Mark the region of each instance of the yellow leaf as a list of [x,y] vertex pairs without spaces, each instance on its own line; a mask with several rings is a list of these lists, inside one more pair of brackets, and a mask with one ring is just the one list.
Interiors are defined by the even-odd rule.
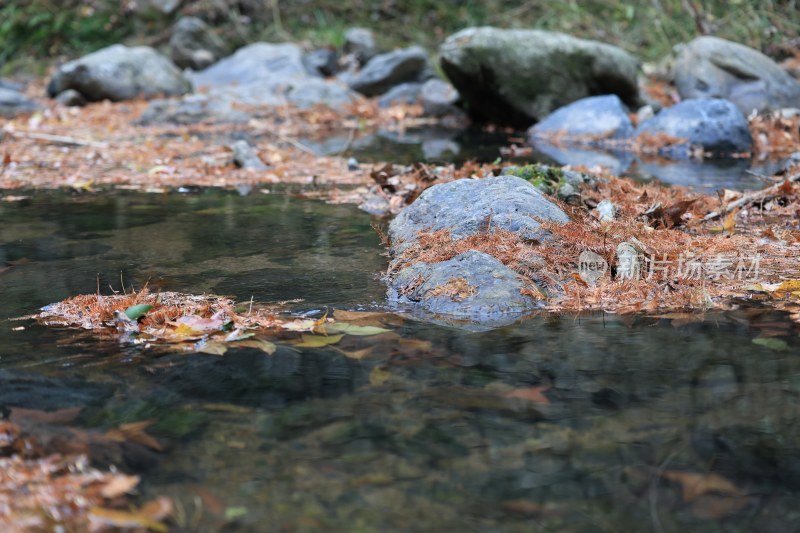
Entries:
[[344,334],[324,336],[326,335],[310,335],[304,334],[298,342],[295,342],[295,346],[305,348],[319,348],[338,343],[343,338]]
[[204,353],[212,355],[216,355],[220,356],[225,354],[228,348],[228,347],[225,343],[216,341],[209,341],[204,343],[200,347],[195,350],[200,353]]
[[800,290],[800,280],[786,280],[781,283],[773,292],[792,292]]
[[379,367],[374,367],[370,373],[369,377],[369,381],[371,385],[376,386],[382,385],[384,383],[392,376],[388,371],[384,369]]
[[736,210],[732,211],[727,215],[723,221],[722,229],[733,235],[735,229],[736,217],[739,211],[737,208]]
[[347,335],[362,336],[370,336],[389,332],[392,330],[373,326],[362,326],[340,322],[329,324],[325,324],[325,332],[330,334],[337,333],[342,333]]

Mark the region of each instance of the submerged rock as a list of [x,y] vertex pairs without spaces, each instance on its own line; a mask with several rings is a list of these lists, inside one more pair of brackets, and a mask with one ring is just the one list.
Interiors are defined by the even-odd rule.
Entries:
[[635,58],[620,48],[599,42],[576,38],[562,33],[534,30],[507,30],[490,27],[476,27],[463,30],[447,38],[440,48],[441,64],[445,73],[469,106],[470,112],[480,119],[526,127],[536,120],[540,120],[556,109],[584,97],[603,94],[616,94],[629,106],[636,107],[640,100],[637,79],[638,62]]
[[428,312],[453,318],[482,322],[501,319],[510,315],[519,316],[537,307],[537,300],[520,292],[526,285],[520,276],[495,258],[482,252],[470,250],[447,261],[432,264],[418,263],[402,270],[391,280],[388,292],[389,302],[414,305]]
[[210,27],[200,19],[195,17],[182,17],[176,24],[169,42],[169,51],[171,59],[179,68],[190,68],[196,70],[204,69],[226,55],[227,51],[224,42],[214,34]]
[[414,240],[420,231],[448,230],[454,240],[481,231],[490,219],[492,227],[519,233],[526,239],[537,240],[547,238],[549,234],[541,229],[537,219],[565,223],[570,220],[561,209],[549,200],[530,183],[519,177],[506,175],[476,180],[463,179],[433,186],[425,190],[416,201],[405,209],[389,225],[389,236],[395,251]]
[[642,136],[646,134],[652,139],[662,135],[684,140],[683,143],[671,144],[659,150],[659,154],[666,157],[681,159],[689,156],[691,147],[702,147],[703,151],[718,155],[729,155],[741,152],[748,152],[752,147],[752,140],[747,119],[739,109],[730,101],[719,99],[695,99],[684,101],[661,111],[653,118],[639,125],[634,133],[636,137],[647,142]]
[[423,48],[415,46],[375,56],[366,64],[362,70],[347,78],[347,82],[352,89],[367,96],[373,96],[385,93],[392,87],[401,83],[420,80],[429,65],[427,54]]
[[4,88],[0,88],[0,116],[8,118],[12,118],[20,114],[33,112],[41,108],[39,105],[21,93],[14,90]]
[[139,97],[152,98],[158,96],[172,96],[181,95],[191,91],[191,84],[170,60],[149,47],[135,47],[131,48],[118,44],[97,51],[61,66],[51,80],[47,89],[48,95],[53,97],[68,89],[73,89],[79,92],[89,101],[98,101],[106,99],[113,101],[127,100]]
[[763,112],[788,107],[800,107],[800,82],[794,79],[782,68],[765,55],[749,47],[716,37],[704,36],[693,40],[680,51],[674,66],[674,82],[682,99],[697,98],[722,98],[732,101],[744,114],[750,114],[754,109]]
[[560,142],[570,142],[578,144],[596,144],[606,140],[616,140],[628,138],[632,135],[634,128],[629,118],[628,111],[617,95],[604,95],[584,98],[560,108],[529,129],[528,134],[530,139],[551,139],[557,136]]

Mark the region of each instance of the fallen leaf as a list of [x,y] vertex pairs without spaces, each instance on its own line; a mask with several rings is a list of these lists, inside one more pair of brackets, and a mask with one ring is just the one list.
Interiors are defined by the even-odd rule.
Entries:
[[226,343],[217,341],[208,341],[203,343],[199,347],[195,347],[197,352],[202,353],[221,356],[225,354],[228,350],[228,346]]
[[509,398],[516,398],[543,404],[550,404],[549,400],[543,393],[551,388],[548,386],[536,386],[538,387],[517,388],[507,392],[503,395]]
[[295,331],[299,332],[308,331],[312,331],[316,326],[316,321],[312,319],[301,319],[281,324],[281,327],[290,331]]
[[326,333],[331,334],[339,333],[356,336],[370,336],[389,332],[392,330],[373,326],[362,326],[341,322],[336,322],[334,323],[326,324],[325,329]]
[[100,489],[100,495],[107,499],[112,499],[125,494],[129,493],[139,484],[140,480],[139,476],[131,475],[125,475],[119,474],[114,477]]
[[332,335],[311,335],[303,334],[300,339],[294,343],[295,346],[303,348],[319,348],[338,343],[343,338],[344,334]]
[[384,383],[391,377],[391,374],[386,370],[380,367],[376,367],[371,370],[369,377],[369,381],[371,385],[376,386],[382,385]]
[[254,348],[262,351],[270,355],[274,354],[278,347],[273,343],[268,341],[257,339],[247,339],[234,342],[235,343],[230,344],[235,347],[246,348]]
[[155,450],[160,451],[163,449],[160,443],[151,436],[146,433],[145,429],[154,423],[152,420],[146,420],[131,423],[123,424],[116,428],[108,431],[105,435],[112,440],[119,442],[135,442]]
[[664,471],[661,475],[665,479],[679,483],[682,488],[682,497],[685,502],[691,502],[695,500],[700,496],[709,493],[718,493],[726,495],[739,497],[744,496],[743,492],[731,482],[725,478],[713,473],[704,474],[682,471]]
[[99,507],[92,507],[89,512],[89,521],[97,526],[92,530],[99,530],[105,527],[129,528],[142,527],[161,533],[167,533],[168,529],[166,525],[149,517],[141,512],[129,512],[110,509]]

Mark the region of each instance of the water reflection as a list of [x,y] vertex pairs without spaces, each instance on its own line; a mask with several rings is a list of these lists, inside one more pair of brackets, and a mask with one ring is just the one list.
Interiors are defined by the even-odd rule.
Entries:
[[[388,318],[392,332],[373,337],[351,337],[324,351],[281,346],[272,357],[248,348],[217,356],[184,353],[153,357],[135,347],[96,341],[86,334],[31,326],[13,333],[6,321],[0,331],[0,406],[50,410],[62,406],[83,406],[78,424],[100,429],[135,420],[154,419],[151,433],[167,446],[158,457],[122,456],[120,466],[143,473],[145,497],[168,493],[179,503],[178,525],[188,530],[480,530],[517,531],[674,530],[790,531],[800,518],[800,364],[797,328],[780,313],[744,308],[698,317],[543,316],[493,331],[472,333],[395,316]],[[21,314],[67,294],[94,290],[96,270],[107,280],[123,269],[125,279],[186,291],[211,290],[259,300],[307,296],[306,309],[328,304],[348,309],[380,298],[382,287],[373,276],[383,265],[368,217],[352,209],[264,196],[241,198],[221,193],[193,196],[129,196],[118,199],[37,197],[27,206],[1,206],[0,250],[6,259],[25,257],[31,261],[0,274],[4,316]],[[779,352],[751,341],[762,337],[784,339],[787,348]]]

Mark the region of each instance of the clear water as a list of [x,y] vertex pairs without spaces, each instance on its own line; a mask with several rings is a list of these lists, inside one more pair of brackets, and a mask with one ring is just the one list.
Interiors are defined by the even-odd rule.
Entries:
[[[76,406],[84,408],[75,424],[84,428],[109,428],[125,422],[153,419],[150,432],[166,446],[161,454],[125,454],[120,465],[143,475],[142,499],[166,493],[177,501],[176,529],[184,531],[793,531],[800,522],[800,348],[797,327],[780,314],[755,308],[706,315],[701,321],[603,315],[538,317],[496,331],[473,333],[393,317],[393,334],[346,340],[336,348],[298,350],[282,345],[273,356],[245,349],[218,356],[180,353],[156,357],[133,347],[95,339],[86,333],[33,325],[6,321],[68,296],[95,291],[99,273],[102,289],[120,284],[199,293],[210,292],[265,302],[304,297],[295,310],[380,308],[384,290],[377,276],[386,264],[369,217],[350,206],[332,206],[283,196],[206,191],[192,194],[75,196],[61,193],[36,193],[26,202],[0,204],[0,271],[0,319],[0,409],[16,406],[47,410]],[[787,345],[782,352],[752,342],[757,337],[781,338]]]

